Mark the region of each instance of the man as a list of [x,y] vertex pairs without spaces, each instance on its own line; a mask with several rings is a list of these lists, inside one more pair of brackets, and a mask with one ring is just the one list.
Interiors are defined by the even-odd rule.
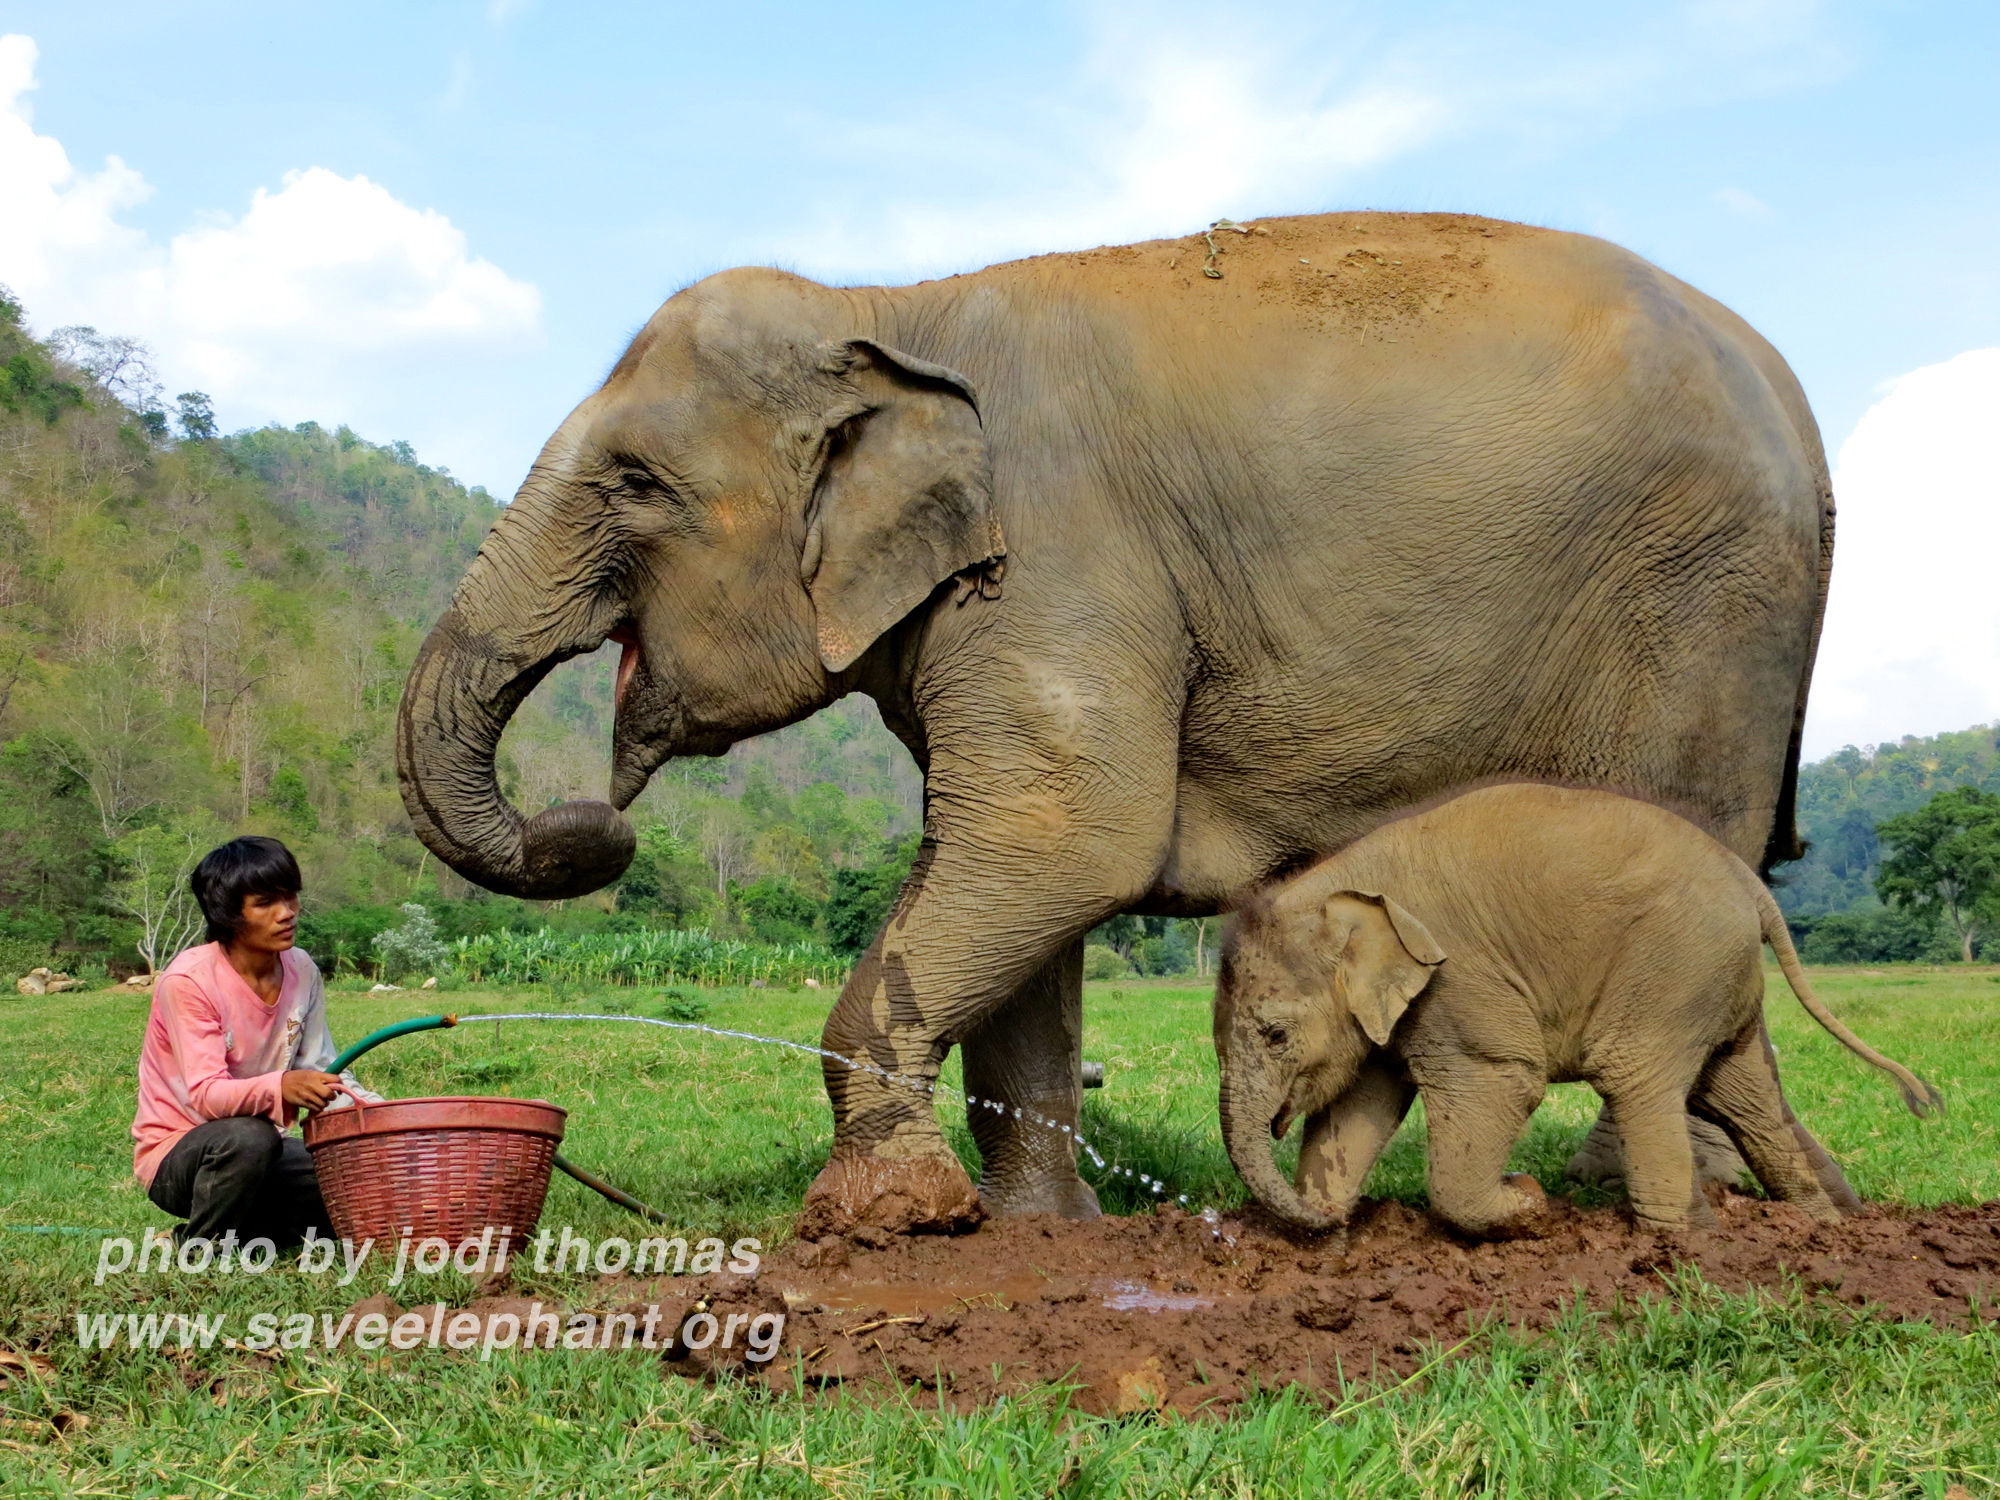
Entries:
[[302,1240],[308,1229],[332,1233],[310,1155],[300,1138],[286,1134],[298,1110],[318,1113],[345,1087],[377,1102],[346,1073],[337,1078],[324,1070],[337,1054],[326,1023],[323,981],[311,956],[293,946],[303,880],[293,854],[276,839],[248,836],[213,849],[196,868],[190,881],[207,921],[208,943],[183,951],[160,973],[140,1057],[134,1169],[156,1206],[187,1221],[176,1237],[216,1240],[233,1228],[240,1243],[262,1236],[281,1247]]

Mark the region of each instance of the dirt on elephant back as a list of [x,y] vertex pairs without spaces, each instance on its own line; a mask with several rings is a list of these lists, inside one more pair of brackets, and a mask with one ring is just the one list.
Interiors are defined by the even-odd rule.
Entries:
[[665,1368],[699,1378],[726,1370],[788,1389],[940,1393],[950,1405],[971,1406],[1038,1382],[1074,1383],[1078,1405],[1097,1412],[1226,1410],[1251,1389],[1293,1384],[1330,1393],[1343,1383],[1400,1378],[1492,1317],[1529,1331],[1548,1324],[1581,1295],[1591,1307],[1669,1294],[1668,1273],[1687,1262],[1720,1289],[1781,1288],[1790,1279],[1867,1315],[1959,1326],[2000,1316],[2000,1203],[1922,1211],[1879,1209],[1835,1225],[1815,1224],[1790,1206],[1730,1195],[1720,1204],[1720,1229],[1671,1235],[1636,1232],[1623,1208],[1581,1209],[1554,1199],[1550,1229],[1541,1239],[1468,1245],[1402,1204],[1374,1204],[1360,1218],[1344,1253],[1291,1237],[1255,1212],[1214,1221],[1176,1211],[1082,1223],[1037,1218],[990,1222],[971,1235],[894,1237],[863,1229],[858,1240],[793,1241],[767,1260],[755,1277],[684,1278],[650,1288],[690,1310],[787,1312],[781,1356],[760,1368],[722,1350],[670,1352]]

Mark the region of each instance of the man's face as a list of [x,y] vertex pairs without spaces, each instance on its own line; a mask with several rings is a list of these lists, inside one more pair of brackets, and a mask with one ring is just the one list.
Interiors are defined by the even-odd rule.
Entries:
[[300,903],[299,893],[280,895],[253,892],[244,897],[242,916],[237,928],[235,944],[248,949],[276,953],[285,951],[293,946]]

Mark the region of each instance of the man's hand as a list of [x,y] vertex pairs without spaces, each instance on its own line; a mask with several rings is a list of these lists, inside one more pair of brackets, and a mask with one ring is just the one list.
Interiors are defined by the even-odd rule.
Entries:
[[330,1102],[340,1081],[336,1075],[312,1069],[295,1069],[284,1072],[281,1082],[281,1101],[289,1108],[301,1108],[315,1114]]

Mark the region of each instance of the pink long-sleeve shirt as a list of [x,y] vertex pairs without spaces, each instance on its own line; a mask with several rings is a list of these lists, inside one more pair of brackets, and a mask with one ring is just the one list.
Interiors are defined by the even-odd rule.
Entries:
[[183,951],[159,974],[138,1066],[138,1106],[133,1126],[135,1175],[149,1187],[159,1165],[183,1135],[208,1120],[236,1116],[261,1116],[286,1130],[294,1112],[283,1105],[281,1094],[283,1072],[295,1068],[326,1069],[337,1056],[325,1017],[325,993],[319,970],[310,955],[296,947],[281,953],[281,989],[275,1005],[265,1005],[229,961],[221,943],[209,943]]

